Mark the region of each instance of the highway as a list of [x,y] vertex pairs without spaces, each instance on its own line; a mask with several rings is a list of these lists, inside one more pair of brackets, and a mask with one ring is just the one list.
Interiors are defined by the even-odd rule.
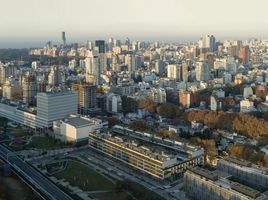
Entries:
[[2,145],[0,145],[0,156],[1,158],[9,163],[17,173],[18,173],[33,186],[35,190],[39,192],[39,195],[45,199],[54,200],[71,200],[73,199],[60,189],[46,177],[37,171],[37,170],[21,159],[11,151]]

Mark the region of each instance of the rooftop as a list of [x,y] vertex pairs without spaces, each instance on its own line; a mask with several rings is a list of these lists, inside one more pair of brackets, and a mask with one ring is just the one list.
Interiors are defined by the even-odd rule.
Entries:
[[76,127],[86,126],[91,124],[93,123],[88,120],[78,117],[73,117],[75,118],[69,118],[64,121],[66,123],[75,127]]

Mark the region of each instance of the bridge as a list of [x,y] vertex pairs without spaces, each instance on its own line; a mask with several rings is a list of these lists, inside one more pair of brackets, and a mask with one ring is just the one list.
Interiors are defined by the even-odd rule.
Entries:
[[46,200],[72,200],[72,198],[64,192],[46,177],[37,170],[17,156],[17,155],[4,146],[0,144],[0,157],[10,165],[15,173],[19,175],[27,184],[31,186],[31,188],[37,192],[40,197]]

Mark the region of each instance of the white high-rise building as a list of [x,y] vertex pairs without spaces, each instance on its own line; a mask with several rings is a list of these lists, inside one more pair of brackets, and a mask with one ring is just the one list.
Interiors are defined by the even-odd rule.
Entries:
[[136,70],[136,68],[135,55],[129,54],[125,56],[125,63],[128,67],[128,71],[131,73],[135,72]]
[[1,84],[5,83],[6,80],[9,76],[14,75],[15,75],[16,69],[17,69],[14,65],[7,63],[8,64],[4,64],[0,62],[0,83],[3,83]]
[[77,92],[68,90],[66,91],[54,92],[38,93],[37,96],[37,115],[40,120],[45,121],[49,124],[52,124],[53,121],[63,119],[70,115],[71,114],[77,114],[78,106],[78,101]]
[[51,66],[51,70],[48,77],[48,83],[51,85],[56,85],[56,86],[64,82],[65,82],[65,77],[64,72],[60,71],[59,66]]
[[216,40],[214,36],[212,35],[207,35],[203,37],[202,37],[199,42],[199,48],[207,49],[212,52],[216,51]]
[[87,56],[85,60],[86,72],[86,80],[87,82],[91,82],[95,85],[99,85],[100,83],[101,65],[101,61],[99,52],[96,50],[92,50],[94,51],[89,51]]
[[176,79],[174,80],[180,81],[180,73],[181,75],[180,70],[180,65],[178,64],[171,64],[167,66],[167,77],[171,79]]

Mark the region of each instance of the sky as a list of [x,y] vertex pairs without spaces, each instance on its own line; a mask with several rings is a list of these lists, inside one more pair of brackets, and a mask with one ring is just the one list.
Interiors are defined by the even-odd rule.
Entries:
[[128,37],[131,39],[150,41],[171,41],[173,42],[196,41],[203,35],[208,34],[213,34],[219,40],[229,39],[268,38],[268,25],[267,14],[268,0],[155,0],[0,0],[0,48],[9,47],[25,47],[42,45],[47,41],[60,42],[62,30],[66,32],[67,42],[84,42],[87,40],[102,39],[106,39],[110,37],[122,39]]

